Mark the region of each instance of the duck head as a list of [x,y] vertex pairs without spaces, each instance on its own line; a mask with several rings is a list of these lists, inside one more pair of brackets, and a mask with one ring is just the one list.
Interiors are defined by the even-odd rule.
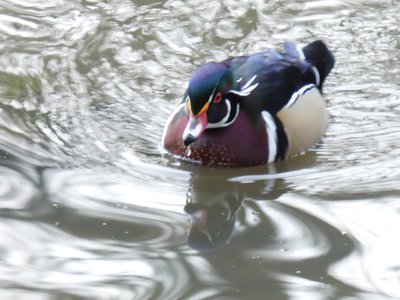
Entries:
[[184,145],[187,146],[194,142],[207,128],[214,128],[225,127],[233,123],[239,112],[239,106],[237,98],[232,92],[236,87],[236,82],[232,71],[230,67],[223,63],[208,63],[198,68],[193,74],[190,80],[185,101],[186,108],[189,112],[189,120],[183,134]]

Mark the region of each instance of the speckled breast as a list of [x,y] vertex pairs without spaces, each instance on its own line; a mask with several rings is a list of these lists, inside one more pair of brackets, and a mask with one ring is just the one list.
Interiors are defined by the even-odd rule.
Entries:
[[245,113],[241,112],[233,124],[223,128],[208,129],[194,142],[187,147],[184,146],[182,136],[187,123],[188,123],[188,118],[183,112],[179,112],[169,120],[165,126],[164,132],[163,145],[167,151],[179,158],[204,165],[237,166],[248,166],[266,164],[268,161],[268,155],[267,134],[264,122],[262,122],[257,126],[249,119]]

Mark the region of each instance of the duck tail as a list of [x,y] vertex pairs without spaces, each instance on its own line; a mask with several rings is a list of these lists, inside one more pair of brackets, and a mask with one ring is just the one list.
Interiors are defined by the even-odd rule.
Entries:
[[320,79],[319,82],[318,87],[321,89],[324,81],[332,69],[335,63],[335,59],[334,57],[327,47],[320,39],[309,44],[302,49],[305,56],[306,60],[314,66],[318,71]]

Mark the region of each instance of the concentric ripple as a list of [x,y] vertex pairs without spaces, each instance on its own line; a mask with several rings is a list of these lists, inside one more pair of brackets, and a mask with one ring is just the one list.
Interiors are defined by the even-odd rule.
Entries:
[[[53,294],[54,298],[59,297],[71,297],[83,299],[93,298],[100,299],[146,299],[176,297],[186,284],[186,278],[184,268],[174,255],[166,255],[166,253],[131,247],[123,247],[101,241],[81,239],[66,233],[51,225],[45,225],[31,221],[27,222],[8,220],[3,220],[0,227],[2,238],[0,245],[2,256],[0,281],[7,282],[8,290],[0,292],[0,295],[6,295],[13,291],[14,297],[29,297],[32,290],[38,293],[45,291],[49,295]],[[25,251],[28,246],[30,251]]]
[[[39,194],[39,193],[34,183],[28,178],[20,173],[21,170],[10,169],[10,168],[4,166],[0,166],[0,171],[2,175],[0,178],[0,208],[2,211],[13,210],[22,210],[28,208]],[[22,171],[30,171],[22,169]]]

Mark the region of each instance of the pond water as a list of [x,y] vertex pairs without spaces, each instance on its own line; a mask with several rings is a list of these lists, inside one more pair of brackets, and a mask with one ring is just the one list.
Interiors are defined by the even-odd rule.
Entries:
[[[400,293],[400,158],[400,51],[399,2],[384,0],[353,1],[349,0],[286,1],[230,0],[212,1],[74,0],[15,0],[0,2],[0,299],[367,299],[400,299]],[[186,164],[167,156],[160,147],[162,128],[169,113],[182,96],[191,72],[200,64],[282,45],[287,39],[304,45],[316,39],[323,39],[334,53],[337,63],[325,86],[325,95],[330,115],[330,124],[323,141],[307,152],[274,165],[240,169],[213,169]],[[213,236],[207,238],[194,223],[200,210],[207,211]]]

